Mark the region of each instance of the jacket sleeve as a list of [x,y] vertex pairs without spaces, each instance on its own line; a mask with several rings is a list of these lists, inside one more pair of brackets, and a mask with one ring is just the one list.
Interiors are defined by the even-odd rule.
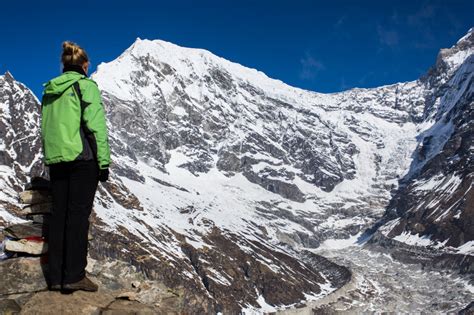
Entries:
[[85,81],[81,89],[83,101],[88,103],[83,112],[83,120],[87,129],[93,134],[96,146],[98,163],[100,169],[108,168],[110,163],[110,151],[108,139],[108,134],[105,113],[101,98],[100,92],[96,83],[90,80],[80,80]]

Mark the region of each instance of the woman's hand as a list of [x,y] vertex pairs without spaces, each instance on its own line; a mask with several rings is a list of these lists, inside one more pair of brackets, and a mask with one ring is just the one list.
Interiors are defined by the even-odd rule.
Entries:
[[109,169],[107,168],[103,169],[100,169],[99,172],[99,181],[102,182],[106,182],[108,180],[109,174]]

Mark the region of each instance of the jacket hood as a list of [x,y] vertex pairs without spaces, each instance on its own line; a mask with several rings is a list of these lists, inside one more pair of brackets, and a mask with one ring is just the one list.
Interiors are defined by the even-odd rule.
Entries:
[[43,84],[44,88],[44,94],[51,94],[58,95],[62,94],[62,93],[76,82],[83,78],[87,77],[75,71],[67,71],[58,76]]

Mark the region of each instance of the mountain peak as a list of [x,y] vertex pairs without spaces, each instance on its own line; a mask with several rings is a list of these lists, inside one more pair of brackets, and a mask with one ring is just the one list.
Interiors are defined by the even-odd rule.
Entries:
[[135,41],[126,51],[135,55],[143,56],[144,55],[150,54],[154,55],[158,53],[174,54],[178,54],[182,60],[183,55],[186,57],[196,55],[201,56],[201,57],[205,55],[219,57],[204,49],[180,46],[171,42],[159,39],[141,39],[139,36]]
[[471,28],[463,37],[458,40],[456,44],[451,47],[452,48],[441,49],[437,59],[442,59],[443,62],[447,64],[449,68],[453,70],[457,69],[471,54],[474,54],[474,28]]
[[462,43],[467,41],[471,41],[471,43],[474,39],[474,27],[471,27],[466,34],[461,38],[460,38],[456,44],[457,45],[461,44]]
[[425,75],[420,78],[423,81],[427,81],[431,85],[440,85],[446,82],[465,61],[469,59],[470,56],[474,54],[474,28],[470,28],[466,34],[457,41],[454,45],[449,48],[444,48],[439,51],[436,62],[428,71]]
[[[147,82],[155,80],[155,75],[161,76],[163,71],[171,71],[179,74],[185,80],[194,80],[198,77],[207,77],[211,72],[218,71],[230,80],[235,80],[252,84],[262,89],[273,91],[280,95],[285,93],[288,97],[297,93],[306,93],[313,97],[316,93],[302,90],[288,85],[279,80],[270,78],[263,72],[253,68],[249,68],[216,55],[206,49],[183,47],[164,40],[156,39],[152,40],[137,38],[133,44],[116,59],[110,62],[101,64],[92,76],[100,85],[128,100],[133,99],[133,93],[129,93],[130,88],[125,82],[130,81],[133,72],[139,69],[150,71],[158,71],[151,76]],[[159,69],[164,67],[168,70]]]
[[15,80],[12,74],[7,70],[4,75],[5,80],[11,82],[15,81]]

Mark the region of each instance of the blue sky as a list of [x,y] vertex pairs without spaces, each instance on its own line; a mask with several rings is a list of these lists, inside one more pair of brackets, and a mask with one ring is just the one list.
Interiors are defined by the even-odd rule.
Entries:
[[0,31],[2,46],[0,50],[0,72],[10,71],[16,79],[26,84],[39,96],[44,82],[60,73],[59,55],[62,40],[76,41],[87,50],[92,62],[92,71],[101,62],[112,61],[138,38],[163,39],[182,46],[203,48],[225,58],[262,71],[291,85],[319,92],[334,92],[356,87],[370,87],[416,79],[432,65],[440,48],[450,47],[474,25],[474,1],[453,0],[449,1],[308,1],[298,0],[278,1],[207,1],[147,1],[143,0],[123,1],[9,1],[1,5],[2,17]]

